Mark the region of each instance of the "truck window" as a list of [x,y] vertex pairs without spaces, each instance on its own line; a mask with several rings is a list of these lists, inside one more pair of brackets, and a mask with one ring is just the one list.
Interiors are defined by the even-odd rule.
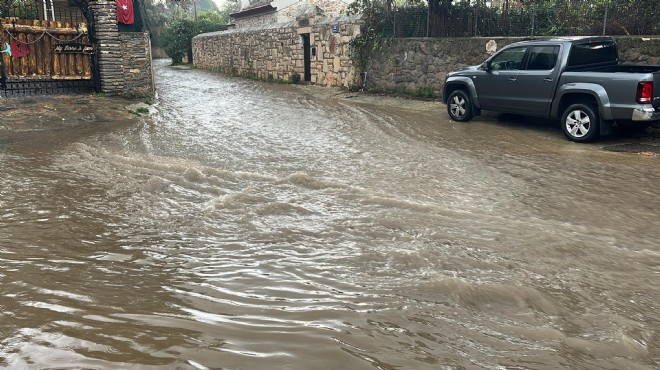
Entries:
[[516,70],[520,69],[523,58],[528,47],[524,46],[525,47],[515,47],[503,50],[492,58],[490,62],[491,68],[494,70]]
[[614,61],[618,60],[618,55],[616,45],[613,41],[597,41],[586,43],[573,45],[571,49],[568,61],[568,67],[593,64]]
[[556,64],[559,52],[559,46],[536,46],[531,48],[530,53],[529,60],[526,70],[550,70],[554,68]]

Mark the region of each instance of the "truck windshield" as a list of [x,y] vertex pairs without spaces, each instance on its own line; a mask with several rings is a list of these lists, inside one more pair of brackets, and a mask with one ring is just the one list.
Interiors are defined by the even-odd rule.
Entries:
[[576,44],[572,46],[568,62],[568,67],[572,67],[607,62],[617,61],[618,57],[617,50],[615,43],[611,41],[598,41],[581,44]]

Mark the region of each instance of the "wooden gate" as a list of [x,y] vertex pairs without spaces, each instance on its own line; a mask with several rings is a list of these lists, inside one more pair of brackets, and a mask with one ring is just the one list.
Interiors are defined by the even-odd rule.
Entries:
[[37,20],[10,18],[0,18],[0,51],[2,51],[1,66],[1,87],[5,94],[29,94],[94,91],[97,85],[94,70],[94,45],[89,44],[87,24],[62,21]]

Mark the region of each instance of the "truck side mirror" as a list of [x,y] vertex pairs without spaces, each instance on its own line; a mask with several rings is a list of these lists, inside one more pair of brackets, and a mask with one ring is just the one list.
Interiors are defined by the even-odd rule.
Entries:
[[486,71],[490,71],[491,70],[490,61],[485,61],[481,66],[482,69]]

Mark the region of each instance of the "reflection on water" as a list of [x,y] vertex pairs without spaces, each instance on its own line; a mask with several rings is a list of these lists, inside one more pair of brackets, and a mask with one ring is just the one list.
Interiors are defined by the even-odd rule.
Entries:
[[307,88],[268,85],[196,71],[173,70],[161,65],[156,69],[160,101],[152,122],[95,127],[62,135],[13,143],[0,147],[0,368],[268,369],[577,368],[653,368],[660,360],[657,276],[660,272],[657,220],[660,204],[655,189],[660,180],[658,159],[601,151],[596,147],[565,142],[559,131],[542,129],[517,130],[484,120],[460,127],[441,120],[441,105],[417,111],[338,98]]

